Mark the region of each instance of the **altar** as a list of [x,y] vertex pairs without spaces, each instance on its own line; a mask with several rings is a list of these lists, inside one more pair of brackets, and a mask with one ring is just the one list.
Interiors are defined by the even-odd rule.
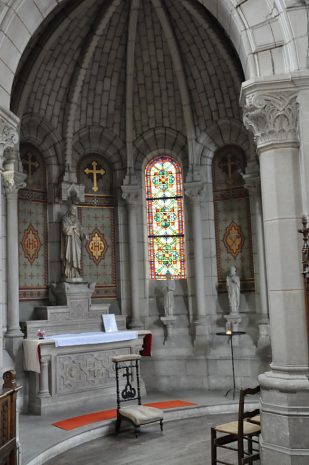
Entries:
[[98,342],[57,347],[55,341],[51,339],[40,340],[36,339],[24,339],[24,352],[33,352],[34,358],[31,363],[25,365],[25,370],[29,370],[30,383],[29,388],[29,407],[31,412],[41,415],[86,404],[94,400],[115,396],[115,374],[112,362],[112,358],[116,355],[139,354],[143,347],[144,336],[143,332],[134,339],[110,342]]
[[[150,331],[126,331],[126,317],[122,315],[116,315],[118,329],[117,333],[112,334],[103,332],[102,314],[109,313],[109,306],[104,304],[91,305],[89,286],[85,283],[66,284],[67,296],[78,293],[80,297],[76,306],[76,300],[68,299],[60,305],[56,305],[36,308],[35,313],[36,320],[26,321],[23,326],[26,337],[23,342],[24,362],[24,369],[29,375],[29,408],[30,412],[40,415],[71,409],[81,405],[87,405],[104,398],[110,398],[115,399],[115,375],[112,358],[117,355],[139,354],[143,349],[145,337],[150,337]],[[45,339],[37,339],[38,330],[45,330]],[[84,294],[89,296],[84,299],[80,298]],[[142,381],[142,390],[146,389]]]

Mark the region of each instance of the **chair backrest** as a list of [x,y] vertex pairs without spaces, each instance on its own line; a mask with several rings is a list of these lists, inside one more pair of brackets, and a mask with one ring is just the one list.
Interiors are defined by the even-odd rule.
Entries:
[[[119,410],[121,403],[126,402],[137,400],[139,405],[141,405],[140,378],[139,380],[139,361],[142,356],[133,354],[132,355],[120,356],[116,356],[111,360],[115,363],[116,377],[117,403],[117,409]],[[120,376],[124,377],[125,383],[120,383]]]
[[260,391],[260,387],[259,385],[254,388],[241,389],[240,394],[239,402],[238,423],[238,431],[240,436],[243,435],[243,424],[244,420],[249,419],[257,415],[259,415],[260,411],[258,407],[252,410],[248,410],[246,406],[246,401],[248,396],[252,396],[258,394]]

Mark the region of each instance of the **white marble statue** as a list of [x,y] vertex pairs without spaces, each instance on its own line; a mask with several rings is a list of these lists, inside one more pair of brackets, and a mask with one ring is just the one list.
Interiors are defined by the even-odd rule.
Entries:
[[81,266],[81,251],[82,241],[88,238],[84,232],[83,228],[78,218],[77,205],[72,205],[65,214],[62,219],[61,261],[63,261],[64,271],[64,277],[67,279],[80,278]]
[[164,302],[164,306],[165,316],[172,316],[174,311],[174,300],[175,282],[172,278],[171,280],[171,275],[169,271],[167,271],[165,285],[163,286]]
[[234,265],[230,267],[229,272],[226,279],[226,283],[228,294],[229,305],[231,314],[238,314],[239,310],[240,298],[240,281],[239,277],[236,273],[236,265],[235,267]]

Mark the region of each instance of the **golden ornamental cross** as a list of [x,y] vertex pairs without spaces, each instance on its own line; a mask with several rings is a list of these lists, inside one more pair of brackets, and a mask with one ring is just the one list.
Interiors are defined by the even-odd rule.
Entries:
[[26,155],[26,157],[22,159],[23,167],[24,165],[28,176],[27,181],[28,185],[31,185],[32,183],[32,175],[40,165],[39,164],[39,163],[30,151]]
[[97,166],[97,162],[93,160],[91,164],[93,169],[88,168],[84,169],[84,173],[87,175],[92,174],[93,176],[92,180],[93,184],[92,189],[95,193],[96,192],[98,191],[97,180],[97,175],[99,175],[103,176],[106,172],[106,170],[102,168],[97,170],[96,168]]
[[236,170],[232,168],[234,167],[238,167],[239,165],[239,164],[238,160],[233,159],[231,155],[228,155],[226,158],[221,161],[220,165],[221,169],[227,168],[228,179],[231,180],[232,178],[232,173]]

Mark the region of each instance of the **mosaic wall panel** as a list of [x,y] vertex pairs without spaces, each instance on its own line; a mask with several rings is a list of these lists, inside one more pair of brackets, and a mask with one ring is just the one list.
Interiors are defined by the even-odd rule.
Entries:
[[245,155],[238,147],[230,146],[219,151],[214,158],[213,165],[214,209],[215,219],[216,249],[218,280],[218,292],[226,291],[226,277],[229,270],[230,266],[235,265],[241,281],[241,291],[254,291],[254,273],[253,262],[250,205],[248,191],[243,187],[244,182],[239,172],[245,170]]
[[79,177],[79,182],[85,185],[85,202],[80,205],[80,220],[89,238],[82,251],[82,271],[84,279],[90,282],[96,282],[96,287],[93,298],[116,298],[116,269],[115,246],[115,217],[114,200],[112,194],[112,178],[111,169],[105,158],[92,154],[85,157],[81,162],[78,169]]
[[89,207],[81,204],[81,222],[89,238],[86,245],[83,249],[82,254],[82,269],[84,279],[89,282],[96,282],[96,289],[93,298],[106,297],[111,298],[116,297],[116,274],[115,251],[114,222],[114,207]]
[[47,209],[45,185],[45,168],[43,160],[39,152],[29,144],[26,144],[21,147],[21,157],[24,171],[27,175],[27,187],[19,191],[18,213],[19,223],[19,229],[18,233],[19,241],[19,272],[20,300],[34,300],[46,298],[48,294],[47,286],[48,284],[48,250],[47,227]]

